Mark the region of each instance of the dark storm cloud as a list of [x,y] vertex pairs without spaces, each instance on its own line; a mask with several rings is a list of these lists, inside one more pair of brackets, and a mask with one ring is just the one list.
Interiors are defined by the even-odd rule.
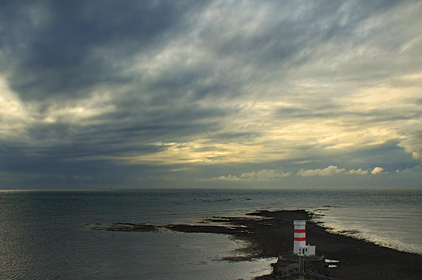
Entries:
[[180,32],[185,14],[206,2],[199,3],[184,1],[102,1],[98,3],[82,1],[15,1],[4,3],[1,14],[3,20],[2,37],[2,47],[7,49],[12,57],[8,60],[14,66],[10,74],[10,85],[25,100],[37,100],[58,96],[65,99],[88,95],[92,86],[105,81],[123,84],[129,82],[132,77],[120,76],[121,62],[129,58],[135,53],[151,48],[158,48]]

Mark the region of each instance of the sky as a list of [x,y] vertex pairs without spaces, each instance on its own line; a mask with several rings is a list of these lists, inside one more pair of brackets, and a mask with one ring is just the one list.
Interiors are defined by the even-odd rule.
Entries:
[[110,1],[0,0],[0,189],[22,189],[197,188],[370,187],[422,187],[422,2],[418,0],[343,0],[217,1],[180,0],[152,1],[130,0]]

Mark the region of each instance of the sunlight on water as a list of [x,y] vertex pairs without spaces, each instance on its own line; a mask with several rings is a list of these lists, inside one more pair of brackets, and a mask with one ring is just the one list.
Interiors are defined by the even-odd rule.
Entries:
[[420,213],[422,207],[419,205],[422,197],[422,193],[419,191],[397,192],[399,191],[387,190],[389,191],[378,192],[372,191],[356,193],[347,200],[338,205],[343,206],[328,207],[315,211],[323,216],[316,219],[323,222],[326,227],[331,228],[333,232],[340,233],[360,239],[364,239],[383,246],[404,251],[422,254],[422,241],[420,237],[422,234],[421,218]]

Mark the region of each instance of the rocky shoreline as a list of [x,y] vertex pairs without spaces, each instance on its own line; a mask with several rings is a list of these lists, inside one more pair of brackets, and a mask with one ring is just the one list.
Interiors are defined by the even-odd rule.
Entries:
[[[324,271],[325,279],[352,280],[391,280],[402,279],[415,280],[422,279],[422,255],[403,252],[379,246],[369,242],[338,234],[331,233],[319,224],[314,223],[311,219],[313,214],[304,210],[283,211],[270,211],[262,210],[247,214],[243,217],[215,217],[204,219],[198,224],[173,224],[161,226],[129,223],[93,224],[82,226],[86,228],[96,230],[119,231],[156,231],[164,229],[180,232],[225,234],[247,241],[248,246],[244,250],[246,255],[242,257],[233,257],[232,261],[264,257],[277,257],[281,254],[288,254],[292,252],[293,238],[293,220],[308,220],[307,229],[307,242],[317,246],[317,255],[325,255],[325,258],[338,261],[335,268]],[[271,275],[267,275],[255,278],[259,280],[284,279],[274,271]]]

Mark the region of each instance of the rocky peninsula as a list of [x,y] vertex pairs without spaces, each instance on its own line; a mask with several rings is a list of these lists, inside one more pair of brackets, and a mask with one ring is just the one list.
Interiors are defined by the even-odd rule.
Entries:
[[[324,277],[319,279],[357,280],[395,280],[399,279],[416,280],[422,279],[422,255],[404,252],[384,247],[362,240],[330,232],[320,224],[315,223],[311,220],[313,214],[304,210],[282,211],[271,211],[261,210],[239,217],[215,217],[207,218],[195,224],[173,224],[161,226],[130,223],[95,224],[85,225],[84,228],[113,231],[156,231],[164,229],[180,232],[225,234],[245,241],[248,246],[244,248],[245,256],[231,258],[232,261],[241,261],[247,259],[266,257],[277,257],[281,254],[288,254],[292,252],[293,236],[293,228],[292,224],[294,220],[307,220],[307,242],[317,246],[317,254],[322,255],[327,259],[338,261],[335,268],[328,269],[328,264],[321,273]],[[271,274],[255,278],[261,280],[285,279],[275,271]]]

